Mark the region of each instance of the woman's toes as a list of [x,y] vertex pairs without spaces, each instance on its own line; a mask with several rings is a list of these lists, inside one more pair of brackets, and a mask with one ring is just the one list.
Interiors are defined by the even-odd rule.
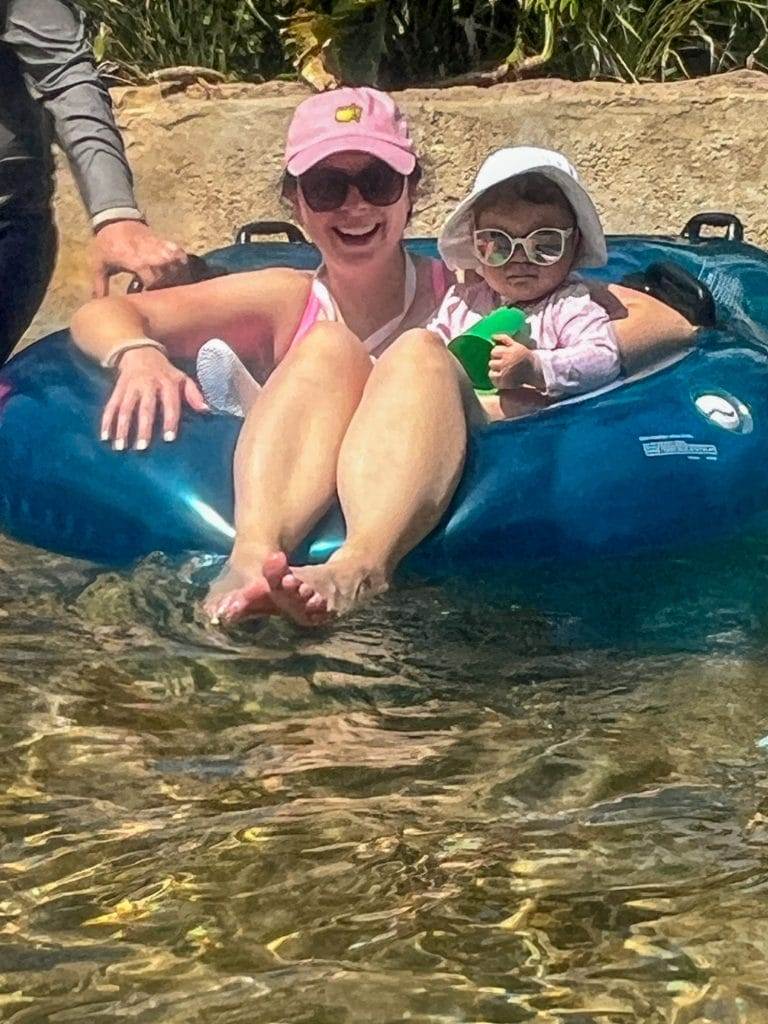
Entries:
[[322,613],[327,610],[325,598],[321,594],[313,593],[306,602],[306,609],[308,613]]
[[292,594],[300,591],[302,583],[296,576],[289,572],[282,578],[282,589]]
[[264,561],[262,567],[262,572],[269,585],[272,590],[279,588],[283,582],[288,570],[287,559],[283,552],[275,552],[267,557]]
[[231,597],[227,597],[210,606],[206,606],[206,612],[212,625],[225,624],[238,614],[240,604]]

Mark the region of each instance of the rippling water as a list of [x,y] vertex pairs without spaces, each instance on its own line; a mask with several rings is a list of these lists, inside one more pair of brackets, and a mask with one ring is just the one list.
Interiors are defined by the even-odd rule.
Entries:
[[651,571],[643,592],[629,571],[598,587],[541,580],[543,614],[507,597],[448,596],[437,590],[407,588],[329,631],[307,636],[280,622],[223,637],[197,619],[188,568],[152,558],[128,575],[114,574],[0,541],[0,1020],[19,1024],[130,1021],[140,1024],[340,1024],[344,1022],[644,1022],[754,1024],[768,1019],[768,753],[758,743],[768,731],[768,648],[760,581],[768,575],[768,559],[753,552],[708,571],[681,564]]

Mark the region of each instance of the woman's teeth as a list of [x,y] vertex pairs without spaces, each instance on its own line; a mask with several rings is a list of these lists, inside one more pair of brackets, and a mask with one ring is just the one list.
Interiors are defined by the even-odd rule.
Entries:
[[379,228],[379,224],[375,224],[371,226],[348,228],[343,229],[339,228],[334,229],[339,237],[343,240],[355,245],[366,241],[372,238]]

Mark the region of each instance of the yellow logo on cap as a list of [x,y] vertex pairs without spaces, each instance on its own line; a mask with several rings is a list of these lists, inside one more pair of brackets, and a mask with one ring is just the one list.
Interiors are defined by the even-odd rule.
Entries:
[[341,123],[360,122],[362,114],[362,108],[356,104],[339,107],[335,113],[335,120]]

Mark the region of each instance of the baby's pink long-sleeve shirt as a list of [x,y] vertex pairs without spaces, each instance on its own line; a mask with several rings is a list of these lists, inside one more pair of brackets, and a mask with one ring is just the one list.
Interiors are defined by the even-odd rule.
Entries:
[[[538,301],[521,307],[526,314],[534,356],[539,362],[545,384],[545,395],[561,397],[594,390],[614,380],[620,373],[620,358],[615,332],[605,309],[592,299],[584,282],[575,275],[570,275],[558,290]],[[480,320],[505,303],[484,281],[469,285],[455,285],[447,293],[427,329],[437,334],[447,343],[472,327]]]

